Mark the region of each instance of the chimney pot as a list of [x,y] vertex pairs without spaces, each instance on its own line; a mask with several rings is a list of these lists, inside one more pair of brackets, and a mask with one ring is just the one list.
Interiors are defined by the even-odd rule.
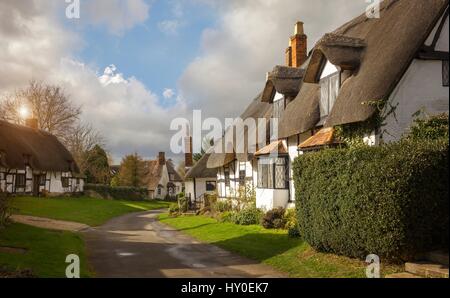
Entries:
[[304,33],[304,26],[303,28],[304,23],[300,21],[298,21],[295,26],[294,33],[294,35],[303,35]]
[[39,125],[38,124],[38,120],[34,118],[30,118],[25,120],[25,125],[30,128],[37,130]]

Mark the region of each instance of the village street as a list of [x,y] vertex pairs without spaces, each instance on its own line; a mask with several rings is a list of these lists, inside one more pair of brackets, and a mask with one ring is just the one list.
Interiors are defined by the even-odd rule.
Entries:
[[243,277],[282,277],[284,276],[269,267],[236,255],[211,245],[201,243],[157,221],[157,215],[162,212],[156,210],[147,212],[134,213],[113,219],[101,227],[88,229],[84,233],[88,254],[89,261],[98,277],[151,277],[155,278],[162,277],[230,277],[234,278]]

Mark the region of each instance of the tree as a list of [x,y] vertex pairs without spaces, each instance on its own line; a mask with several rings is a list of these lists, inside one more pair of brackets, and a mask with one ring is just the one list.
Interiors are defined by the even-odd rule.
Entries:
[[86,159],[85,157],[86,165],[85,174],[87,178],[88,183],[109,185],[111,179],[110,168],[106,151],[101,147],[99,145],[95,145],[92,149],[86,152]]
[[65,143],[70,138],[73,128],[76,124],[81,114],[81,108],[75,105],[71,102],[69,97],[62,88],[56,85],[49,85],[36,81],[31,81],[26,88],[20,89],[13,93],[6,95],[4,99],[0,102],[0,119],[19,124],[23,124],[25,120],[23,108],[27,109],[30,116],[37,119],[39,128],[56,136]]
[[71,131],[71,137],[66,139],[66,145],[68,149],[72,154],[79,168],[81,173],[85,173],[89,166],[88,161],[90,157],[90,153],[95,153],[94,147],[97,146],[104,147],[104,140],[100,133],[95,130],[91,125],[87,124],[78,123]]
[[202,152],[193,154],[193,158],[194,162],[198,162],[209,149],[213,146],[214,146],[214,140],[211,138],[205,137],[202,142],[202,146],[201,151]]
[[121,186],[140,187],[144,186],[145,163],[141,157],[137,153],[133,153],[135,154],[125,156],[122,161],[120,166],[119,177],[119,183]]

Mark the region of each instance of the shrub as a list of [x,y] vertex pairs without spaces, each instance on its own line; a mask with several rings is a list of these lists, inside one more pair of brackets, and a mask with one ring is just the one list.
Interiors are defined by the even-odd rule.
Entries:
[[284,217],[285,213],[285,209],[280,207],[269,211],[262,217],[261,224],[264,228],[269,229],[281,229],[285,228],[285,222]]
[[232,211],[232,203],[228,200],[226,201],[221,200],[216,202],[213,205],[213,209],[215,212],[224,213],[222,212]]
[[414,122],[414,124],[411,128],[409,134],[405,137],[412,140],[436,140],[441,138],[448,139],[449,137],[449,118],[448,114],[442,114],[436,116],[421,118],[417,118]]
[[8,199],[7,194],[3,192],[0,189],[0,228],[6,226],[7,223],[11,214],[11,210],[9,206],[9,202]]
[[291,238],[300,238],[301,236],[300,232],[298,228],[299,227],[295,227],[293,228],[289,228],[288,231],[288,237]]
[[188,211],[189,209],[189,202],[187,198],[183,197],[178,199],[179,212],[184,213]]
[[300,233],[298,225],[297,214],[296,209],[292,208],[288,209],[287,209],[284,215],[285,227],[288,231],[288,236],[292,238],[296,238],[300,237]]
[[89,184],[84,185],[84,190],[86,193],[93,192],[98,195],[105,199],[122,200],[138,201],[142,201],[148,198],[148,191],[146,188],[126,187],[114,187],[107,185]]
[[226,211],[224,212],[219,214],[217,219],[219,222],[226,223],[235,223],[236,213],[231,211]]
[[300,232],[303,238],[317,250],[363,258],[369,254],[376,254],[386,259],[397,260],[408,260],[423,252],[438,246],[448,247],[449,224],[448,177],[448,139],[418,142],[407,140],[378,147],[364,147],[349,149],[331,149],[303,155],[294,161],[294,175]]
[[259,209],[255,207],[247,207],[238,212],[233,216],[234,220],[234,223],[241,225],[252,225],[259,224],[260,221],[263,214],[263,212]]
[[171,203],[169,207],[169,214],[171,215],[175,215],[179,214],[180,210],[179,205],[176,203]]

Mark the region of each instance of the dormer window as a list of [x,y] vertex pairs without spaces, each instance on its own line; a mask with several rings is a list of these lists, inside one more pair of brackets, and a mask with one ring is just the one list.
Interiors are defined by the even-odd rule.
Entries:
[[321,91],[320,108],[320,112],[321,120],[325,119],[330,113],[335,103],[337,97],[339,93],[340,85],[340,73],[339,69],[328,61],[327,62],[322,72],[320,80]]
[[277,92],[275,95],[273,102],[273,118],[278,118],[279,120],[282,116],[285,109],[285,99],[283,95]]

